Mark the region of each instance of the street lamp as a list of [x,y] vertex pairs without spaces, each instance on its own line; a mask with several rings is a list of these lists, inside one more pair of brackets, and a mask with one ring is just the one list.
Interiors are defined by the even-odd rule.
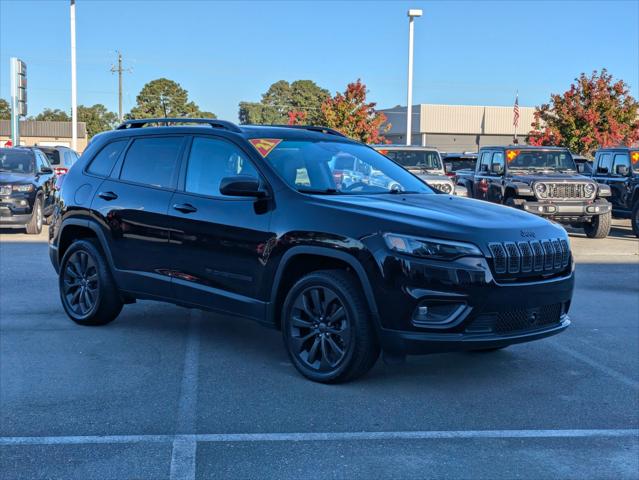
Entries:
[[409,25],[409,39],[408,62],[408,71],[407,106],[407,121],[406,144],[411,146],[412,122],[412,88],[413,66],[413,35],[414,31],[413,20],[417,17],[421,17],[423,13],[421,9],[408,9]]
[[72,149],[77,151],[77,91],[76,68],[76,39],[75,16],[75,0],[70,0],[70,23],[71,45],[71,106],[72,128]]

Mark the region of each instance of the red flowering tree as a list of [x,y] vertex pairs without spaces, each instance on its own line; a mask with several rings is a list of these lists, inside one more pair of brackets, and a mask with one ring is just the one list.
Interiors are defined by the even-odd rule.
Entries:
[[[367,101],[367,92],[366,87],[359,79],[355,82],[348,84],[344,93],[337,92],[334,97],[327,98],[321,105],[321,125],[338,130],[349,137],[365,143],[386,143],[383,134],[391,128],[389,123],[382,128],[386,121],[386,115],[375,110],[376,103]],[[289,125],[305,124],[306,118],[303,111],[289,111]]]
[[589,78],[583,72],[563,95],[555,94],[551,95],[551,102],[537,107],[534,116],[533,129],[528,133],[527,142],[533,145],[562,145],[579,154],[592,155],[597,148],[622,144],[630,145],[639,142],[639,104],[629,93],[627,84],[621,80],[614,81],[612,76],[604,69],[599,73],[595,70]]

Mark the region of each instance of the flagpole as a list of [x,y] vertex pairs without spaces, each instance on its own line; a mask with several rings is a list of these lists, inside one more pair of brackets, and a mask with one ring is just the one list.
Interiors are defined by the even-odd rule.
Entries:
[[519,120],[519,114],[518,95],[518,89],[516,92],[516,101],[515,101],[517,112],[517,118],[515,122],[514,123],[514,143],[518,145],[518,137],[517,133]]

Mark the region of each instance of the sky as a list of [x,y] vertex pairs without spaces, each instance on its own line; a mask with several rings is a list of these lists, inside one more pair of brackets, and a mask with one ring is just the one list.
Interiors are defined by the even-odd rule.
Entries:
[[[273,81],[311,79],[334,94],[359,77],[369,88],[369,99],[383,109],[406,104],[408,21],[406,14],[409,8],[423,8],[424,16],[415,20],[415,39],[413,103],[442,103],[466,105],[512,105],[517,90],[521,106],[534,106],[548,101],[550,94],[564,92],[579,73],[604,68],[630,85],[632,95],[639,99],[639,0],[617,1],[308,1],[232,1],[122,0],[114,1],[76,0],[78,103],[86,105],[100,103],[117,112],[117,75],[110,73],[118,50],[122,51],[125,66],[123,96],[125,113],[135,105],[135,97],[146,82],[163,76],[179,82],[201,109],[214,112],[220,118],[236,121],[239,101],[258,101]],[[70,58],[69,1],[0,0],[0,96],[8,100],[10,92],[9,58],[16,55],[28,64],[28,115],[35,115],[47,107],[70,111]]]

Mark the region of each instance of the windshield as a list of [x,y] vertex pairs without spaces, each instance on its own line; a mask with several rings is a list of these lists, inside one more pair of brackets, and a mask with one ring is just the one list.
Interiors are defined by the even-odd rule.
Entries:
[[23,173],[34,173],[34,157],[32,153],[28,152],[9,149],[2,149],[0,152],[0,172]]
[[420,168],[426,170],[441,170],[442,167],[439,155],[436,151],[410,150],[380,150],[380,152],[406,168]]
[[374,150],[362,145],[347,143],[304,140],[300,141],[286,140],[281,142],[270,152],[266,155],[266,160],[270,162],[286,182],[301,192],[321,194],[361,194],[384,193],[434,193],[427,185],[399,166]]
[[577,170],[576,166],[571,156],[568,152],[560,151],[519,150],[518,150],[507,150],[506,155],[509,169],[538,170]]

